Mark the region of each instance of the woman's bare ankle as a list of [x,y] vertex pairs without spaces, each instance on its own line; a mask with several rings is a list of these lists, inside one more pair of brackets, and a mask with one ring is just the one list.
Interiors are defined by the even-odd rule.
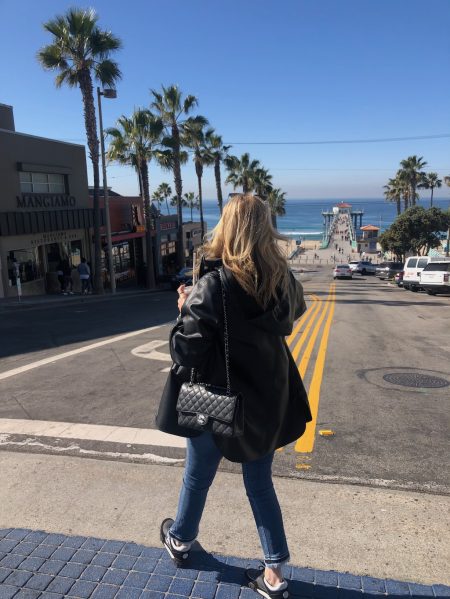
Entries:
[[264,576],[267,582],[272,586],[276,586],[282,582],[284,581],[282,573],[281,568],[270,568],[266,567],[265,569]]

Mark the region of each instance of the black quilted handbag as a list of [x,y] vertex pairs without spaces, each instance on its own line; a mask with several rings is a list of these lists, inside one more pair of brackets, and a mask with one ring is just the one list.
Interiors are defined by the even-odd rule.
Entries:
[[217,435],[225,437],[235,437],[243,435],[244,426],[243,399],[240,393],[231,393],[228,334],[228,326],[224,285],[222,280],[223,272],[219,268],[220,281],[222,293],[224,321],[225,360],[227,384],[226,388],[195,381],[196,377],[195,369],[191,369],[191,381],[182,384],[178,397],[177,408],[179,425],[201,431],[209,431]]

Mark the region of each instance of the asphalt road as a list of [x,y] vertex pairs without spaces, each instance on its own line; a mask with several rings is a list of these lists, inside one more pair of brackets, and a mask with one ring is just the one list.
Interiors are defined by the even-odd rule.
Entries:
[[[277,452],[273,471],[275,475],[444,493],[450,491],[447,432],[448,404],[450,393],[450,343],[448,339],[450,297],[410,293],[372,277],[332,282],[331,267],[319,268],[301,275],[310,308],[288,341],[304,377],[317,418],[300,441]],[[153,428],[157,406],[170,364],[167,352],[167,338],[176,313],[176,293],[164,292],[111,299],[61,303],[30,308],[5,308],[0,310],[0,418],[18,422],[17,429],[6,433],[0,429],[0,450],[55,453],[99,458],[181,464],[185,451],[175,442],[173,447],[119,441],[100,441],[93,426],[83,438],[65,438],[54,435],[30,435],[20,429],[20,422],[32,420],[122,427],[123,431]],[[233,470],[237,467],[224,462],[223,468]],[[419,380],[417,374],[432,378]],[[433,388],[424,385],[446,385]]]

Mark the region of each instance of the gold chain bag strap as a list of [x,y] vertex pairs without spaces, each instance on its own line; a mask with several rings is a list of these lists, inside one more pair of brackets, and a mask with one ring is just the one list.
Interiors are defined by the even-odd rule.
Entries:
[[180,390],[177,403],[178,421],[179,425],[201,431],[209,431],[214,434],[225,437],[233,437],[242,436],[244,427],[243,399],[240,393],[232,393],[231,388],[229,353],[228,324],[225,291],[223,281],[223,269],[219,268],[219,272],[223,306],[224,324],[224,340],[226,376],[226,388],[219,386],[196,382],[196,371],[192,368],[190,382],[183,383]]

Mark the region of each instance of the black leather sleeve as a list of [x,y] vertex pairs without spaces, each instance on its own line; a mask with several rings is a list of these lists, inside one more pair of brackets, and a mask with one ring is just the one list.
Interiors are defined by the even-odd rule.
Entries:
[[180,319],[172,330],[170,337],[170,351],[172,359],[176,364],[191,368],[198,368],[205,364],[210,353],[212,346],[216,341],[222,318],[222,306],[220,282],[218,273],[208,273],[196,284],[182,307]]
[[294,306],[295,304],[294,320],[296,320],[305,312],[307,308],[306,303],[304,298],[304,294],[302,284],[296,279],[291,272],[291,276],[294,280]]

